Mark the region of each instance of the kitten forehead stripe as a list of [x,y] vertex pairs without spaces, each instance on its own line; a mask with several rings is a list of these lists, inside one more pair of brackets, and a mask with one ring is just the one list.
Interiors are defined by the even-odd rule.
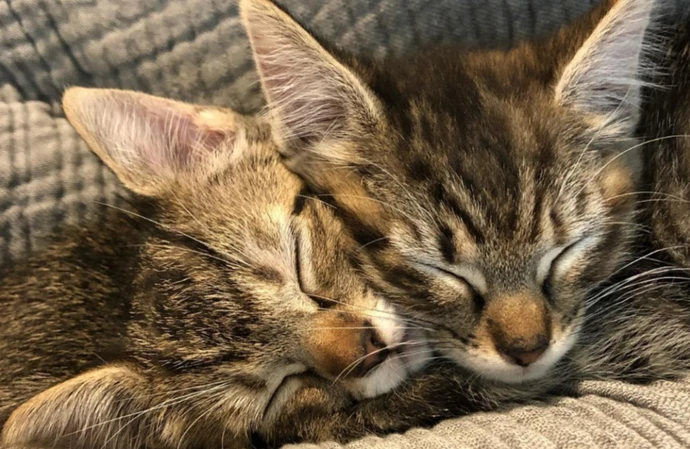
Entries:
[[456,260],[455,237],[453,231],[448,225],[444,224],[440,226],[440,233],[438,237],[438,243],[442,254],[447,263],[453,264]]
[[476,243],[480,244],[485,241],[485,235],[475,223],[468,213],[462,208],[457,200],[451,197],[443,183],[439,182],[434,186],[432,194],[437,203],[441,205],[444,205],[461,220],[467,231],[474,239]]

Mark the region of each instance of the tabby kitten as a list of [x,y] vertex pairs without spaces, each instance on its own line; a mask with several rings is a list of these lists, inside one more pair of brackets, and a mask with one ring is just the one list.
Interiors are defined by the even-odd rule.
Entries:
[[321,192],[329,195],[363,249],[361,265],[372,282],[409,313],[439,325],[436,337],[450,343],[441,348],[448,358],[486,378],[512,383],[544,378],[572,348],[586,318],[586,297],[620,268],[630,252],[639,151],[635,153],[635,130],[640,114],[640,67],[644,67],[645,33],[654,2],[642,0],[620,0],[589,35],[578,35],[570,29],[546,41],[521,45],[509,51],[427,51],[423,56],[374,64],[328,52],[290,17],[267,0],[245,0],[241,7],[270,107],[274,134],[290,167]]
[[[600,19],[611,6],[612,1],[545,43],[528,44],[506,53],[494,52],[463,55],[445,53],[454,59],[443,61],[441,56],[431,58],[427,67],[421,61],[383,67],[370,66],[365,62],[328,54],[306,33],[286,15],[266,1],[243,2],[243,14],[257,53],[257,60],[273,111],[274,134],[280,139],[282,150],[295,170],[303,169],[305,178],[332,198],[353,235],[362,243],[370,243],[374,248],[365,247],[356,252],[363,258],[356,261],[379,289],[391,294],[394,301],[417,317],[413,322],[400,320],[395,327],[413,325],[432,329],[438,349],[451,357],[469,349],[471,343],[477,344],[477,350],[497,351],[489,347],[479,347],[477,336],[464,335],[460,326],[488,327],[485,316],[500,300],[491,294],[525,274],[528,265],[520,265],[510,247],[520,248],[525,231],[517,227],[526,212],[520,207],[516,216],[516,229],[505,242],[500,240],[503,224],[483,215],[502,211],[493,195],[503,193],[502,197],[526,199],[531,189],[535,196],[530,204],[543,210],[548,221],[562,219],[542,228],[541,223],[535,238],[545,242],[549,236],[546,230],[558,231],[551,239],[573,230],[576,224],[588,230],[614,229],[622,231],[620,236],[610,235],[610,248],[622,258],[640,247],[640,256],[650,251],[649,242],[637,236],[627,227],[616,228],[611,220],[628,220],[634,207],[634,200],[629,200],[628,195],[617,197],[617,191],[632,193],[635,188],[630,176],[615,177],[616,173],[624,175],[635,167],[634,160],[616,154],[628,155],[625,149],[632,144],[633,134],[617,135],[634,127],[636,109],[622,106],[609,111],[611,123],[605,120],[591,120],[597,128],[596,132],[588,128],[590,119],[578,121],[576,111],[560,111],[567,108],[550,104],[547,86],[563,78],[563,68],[571,65],[580,47],[597,35],[594,26],[602,36],[630,39],[641,47],[642,40],[634,40],[645,26],[629,20],[625,24],[615,19],[622,14],[633,14],[644,7],[638,2],[620,2],[600,24]],[[431,424],[442,418],[492,407],[507,400],[528,399],[560,384],[584,378],[622,378],[628,380],[643,381],[680,373],[687,369],[690,350],[690,321],[687,302],[687,277],[680,271],[670,279],[653,275],[677,269],[644,257],[634,263],[620,263],[610,270],[615,275],[609,276],[591,274],[592,267],[563,273],[568,265],[577,269],[586,264],[578,260],[577,253],[587,249],[577,245],[558,256],[555,265],[558,269],[546,270],[542,262],[542,271],[554,271],[542,276],[552,278],[544,290],[550,291],[548,303],[542,307],[550,320],[569,303],[584,302],[586,292],[590,295],[572,348],[540,376],[532,367],[518,367],[532,372],[521,371],[521,383],[506,383],[501,374],[494,376],[475,376],[476,367],[461,368],[450,364],[433,366],[401,385],[394,391],[352,404],[341,389],[325,376],[302,375],[289,377],[277,395],[281,406],[269,406],[281,413],[269,413],[262,423],[260,417],[249,429],[255,430],[254,444],[275,446],[290,441],[335,439],[345,441],[365,434],[398,431],[414,426]],[[139,431],[123,426],[121,433],[131,431],[129,440],[119,440],[126,444],[134,441],[138,447],[149,445],[168,447],[173,444],[222,447],[229,442],[223,439],[224,426],[235,425],[230,414],[223,415],[230,422],[223,422],[218,408],[206,407],[201,414],[198,407],[211,403],[208,395],[193,398],[193,404],[170,404],[171,411],[163,405],[155,411],[163,414],[160,423],[172,417],[197,421],[182,424],[191,430],[182,437],[172,421],[163,441],[158,441],[160,434],[142,426]],[[193,236],[203,241],[220,241],[219,230],[236,229],[222,211],[209,211],[221,197],[223,202],[232,201],[243,196],[245,191],[238,182],[243,179],[263,185],[266,172],[258,170],[259,175],[249,176],[252,170],[274,159],[250,159],[245,171],[232,169],[232,179],[220,177],[237,188],[232,195],[214,196],[196,195],[186,208],[192,207],[197,220],[201,208],[206,226],[195,227]],[[460,293],[471,292],[469,284],[448,274],[437,273],[433,267],[424,267],[422,273],[412,272],[412,267],[397,267],[403,257],[442,257],[447,252],[459,259],[472,254],[473,245],[477,253],[501,262],[494,265],[471,267],[465,275],[473,281],[483,275],[486,293],[483,297],[463,298]],[[159,264],[156,276],[177,277],[176,270],[167,271],[181,263],[185,266],[190,256],[227,258],[230,251],[226,249],[218,253],[217,247],[202,245],[180,250],[175,263]],[[205,290],[204,298],[225,290],[225,279],[206,269],[203,278],[209,281],[194,288]],[[417,180],[409,172],[397,170],[406,165],[406,158],[415,155],[440,164],[425,171],[422,165],[416,166]],[[478,222],[473,231],[483,232],[483,243],[478,245],[461,239],[461,231],[470,232],[459,222],[476,218]],[[342,258],[332,273],[350,275],[346,258],[351,246],[338,240],[333,253]],[[436,208],[424,196],[431,191],[412,189],[431,186],[438,174],[444,206]],[[467,176],[460,172],[459,162],[467,160],[471,169],[491,169],[492,179]],[[684,116],[681,102],[672,102],[658,111],[667,119]],[[562,113],[544,117],[525,105],[529,96],[543,99],[543,110]],[[426,297],[409,300],[406,295],[423,290],[410,281],[430,281],[433,288]],[[176,338],[181,331],[173,324],[181,322],[179,313],[162,321],[166,328],[174,327],[177,332],[166,331],[160,338]],[[561,193],[551,191],[561,180],[575,176],[575,180],[569,180],[562,194],[571,202],[578,199],[586,203],[560,204]],[[443,224],[440,218],[449,219],[448,225],[453,233],[449,246],[435,233]],[[157,220],[168,219],[167,226],[176,230],[185,214],[169,215],[152,215]],[[463,209],[450,206],[459,194],[469,197],[473,216]],[[160,383],[171,382],[167,377],[154,376],[151,381],[155,394],[162,389],[169,397],[173,394]],[[492,149],[481,145],[501,136],[500,132],[515,132],[503,136],[509,145]],[[141,220],[130,221],[120,216],[130,226],[151,226],[147,231],[157,235],[159,228]],[[536,161],[529,158],[529,142],[534,142],[544,160]],[[425,302],[444,298],[450,302],[440,312]],[[111,256],[94,258],[94,266],[110,262],[116,268],[118,260]],[[415,71],[436,84],[413,84],[412,75]],[[596,292],[589,292],[599,277],[608,277],[610,284],[602,284]],[[388,262],[393,263],[388,280],[378,271]],[[678,44],[678,55],[684,54],[690,35],[683,33],[683,45]],[[325,268],[323,274],[313,277],[328,285],[331,276]],[[564,174],[563,168],[576,169],[572,175],[558,179],[558,169]],[[574,187],[568,184],[578,181],[585,190],[573,196]],[[456,93],[456,102],[466,102],[461,110],[450,100],[449,93]],[[497,318],[517,321],[504,312],[516,309],[504,308]],[[520,124],[536,127],[540,134],[529,139],[531,127],[521,128]],[[571,277],[583,284],[577,287],[563,282]],[[449,263],[447,268],[454,272],[467,267]],[[376,109],[376,115],[369,117],[362,105]],[[182,232],[191,233],[194,220],[189,220]],[[539,306],[530,313],[519,309],[514,313],[539,315]],[[238,243],[254,246],[254,235]],[[313,207],[320,204],[308,201],[297,210]],[[590,132],[589,139],[577,135],[577,129]],[[131,245],[131,239],[123,234],[121,245]],[[180,191],[190,193],[190,189],[168,188],[168,193]],[[325,173],[338,175],[327,177],[310,170],[317,168]],[[505,321],[497,320],[495,327],[504,331]],[[198,307],[199,301],[188,301],[184,307]],[[103,316],[117,308],[102,306]],[[254,193],[258,195],[275,195],[267,189]],[[424,152],[433,142],[438,143],[433,152]],[[688,95],[688,91],[671,92],[674,96]],[[584,182],[593,179],[600,181],[592,187]],[[406,242],[406,233],[420,234]],[[160,154],[156,153],[149,160],[158,163]],[[236,208],[233,212],[249,213],[247,208]],[[517,172],[510,175],[509,167],[515,163]],[[599,170],[608,176],[588,176]],[[553,215],[546,206],[559,206]],[[501,68],[513,70],[509,75],[500,73]],[[169,260],[166,253],[153,260]],[[420,86],[427,88],[412,95],[412,91]],[[293,189],[290,204],[301,186]],[[106,341],[86,338],[90,344]],[[43,335],[35,329],[44,323],[33,324],[36,335]],[[621,57],[620,46],[611,52]],[[405,245],[420,245],[419,252]],[[353,301],[356,305],[362,298],[354,294]],[[46,305],[37,299],[39,312]],[[462,85],[455,82],[463,79],[472,83]],[[192,315],[202,318],[206,309]],[[142,179],[154,180],[147,171]],[[506,257],[503,262],[498,251],[505,251]],[[249,289],[257,279],[252,279],[251,284],[240,284]],[[534,177],[534,185],[528,182],[530,172]],[[176,288],[172,281],[164,285],[168,288]],[[208,183],[218,182],[218,178],[211,176]],[[192,385],[198,386],[203,380],[199,377]],[[488,190],[486,195],[479,188],[485,185]],[[563,129],[571,131],[563,135],[557,132]],[[282,321],[274,321],[278,327],[286,324]],[[157,416],[147,418],[158,424]],[[457,317],[469,316],[466,323]],[[374,124],[367,124],[365,119],[374,119]],[[311,255],[310,259],[315,263],[320,259]],[[598,227],[589,222],[603,221]],[[189,249],[207,254],[188,253]],[[521,328],[513,324],[510,328],[517,331]],[[507,154],[517,158],[503,160]],[[430,113],[435,120],[423,118]],[[97,233],[90,238],[96,239],[103,233]],[[509,104],[506,108],[498,108],[499,104]],[[98,444],[103,441],[96,436],[94,441]],[[366,211],[381,215],[367,216]],[[74,313],[74,308],[66,307],[69,313]],[[166,228],[166,239],[172,238]],[[418,338],[408,336],[405,342]],[[584,75],[571,75],[582,80]],[[166,120],[153,120],[159,125]],[[663,208],[666,203],[653,203]],[[107,245],[108,250],[120,245]],[[68,372],[65,377],[72,377],[74,372]],[[204,391],[201,387],[190,394]],[[182,338],[199,337],[187,334]],[[469,141],[472,145],[457,145]],[[554,155],[553,160],[548,160],[547,155]],[[333,239],[338,233],[328,233]],[[579,222],[568,215],[578,216]],[[400,75],[399,82],[392,74]],[[310,88],[305,90],[304,79]],[[189,162],[185,155],[181,162]],[[410,202],[417,197],[421,202]],[[650,281],[649,288],[642,283]],[[608,32],[602,33],[603,24]],[[239,164],[243,159],[232,160]],[[210,239],[209,232],[217,237]],[[214,142],[216,136],[207,138]],[[496,167],[506,171],[492,170]],[[194,372],[195,378],[202,374]],[[657,180],[663,183],[662,175]]]
[[[525,43],[506,51],[465,51],[453,48],[377,63],[324,48],[313,36],[269,0],[241,0],[241,9],[268,102],[272,131],[288,166],[332,203],[362,249],[356,261],[371,283],[403,311],[430,326],[438,351],[468,372],[465,378],[449,374],[448,384],[455,394],[446,400],[430,383],[405,385],[394,397],[416,396],[430,402],[435,416],[493,406],[506,399],[533,396],[567,382],[590,378],[644,381],[681,375],[690,368],[690,311],[686,257],[673,257],[679,268],[663,257],[670,239],[685,244],[690,237],[684,213],[690,179],[685,166],[687,141],[676,140],[677,154],[660,145],[647,145],[646,159],[657,150],[654,178],[659,194],[681,197],[677,207],[662,203],[653,207],[654,233],[651,240],[637,229],[636,214],[641,181],[642,137],[664,136],[675,127],[685,129],[690,112],[684,104],[690,93],[683,81],[684,90],[658,91],[668,104],[641,122],[641,112],[659,107],[644,101],[643,86],[667,80],[654,71],[655,51],[669,48],[669,55],[687,60],[690,35],[682,28],[670,47],[645,34],[658,2],[647,0],[607,1],[584,18],[545,40]],[[314,428],[337,435],[349,435],[342,426],[354,423],[373,432],[404,428],[415,407],[384,396],[358,406],[357,413]],[[677,78],[687,77],[687,61],[672,67]],[[668,157],[682,165],[662,168]],[[660,224],[669,215],[677,218],[669,226]]]
[[306,198],[303,183],[281,165],[267,125],[229,111],[180,103],[133,92],[74,88],[65,93],[64,109],[71,124],[128,188],[139,195],[128,210],[112,210],[104,224],[74,231],[45,252],[0,274],[0,426],[6,447],[133,448],[237,447],[246,445],[249,432],[271,428],[294,393],[312,380],[330,388],[328,403],[333,407],[386,392],[424,365],[430,354],[420,329],[408,325],[385,300],[371,292],[352,271],[347,256],[351,244],[326,205]]

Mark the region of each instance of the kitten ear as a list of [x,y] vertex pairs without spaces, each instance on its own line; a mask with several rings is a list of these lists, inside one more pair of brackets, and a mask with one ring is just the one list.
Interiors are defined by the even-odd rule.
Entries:
[[649,68],[646,64],[651,45],[644,37],[651,20],[652,12],[655,7],[655,0],[619,0],[605,16],[565,68],[555,90],[557,103],[590,115],[596,121],[600,123],[600,134],[629,137],[639,121],[641,100],[640,91],[644,83],[644,71]]
[[207,170],[211,156],[234,156],[234,152],[245,150],[234,144],[236,133],[241,127],[242,117],[232,111],[192,105],[135,92],[103,89],[71,88],[64,93],[63,106],[67,119],[95,153],[110,167],[127,187],[142,195],[155,196],[162,194],[171,183],[184,177]]
[[329,53],[304,29],[294,20],[269,0],[240,0],[241,15],[252,45],[255,62],[258,69],[272,118],[274,137],[282,149],[290,155],[291,143],[297,141],[313,143],[329,139],[346,139],[351,135],[356,135],[362,128],[375,123],[378,115],[378,107],[374,97],[356,75]]

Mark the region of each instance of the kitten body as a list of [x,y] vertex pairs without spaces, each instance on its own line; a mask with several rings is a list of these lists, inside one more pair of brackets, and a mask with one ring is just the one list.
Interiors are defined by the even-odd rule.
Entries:
[[686,135],[689,122],[687,70],[690,39],[686,24],[678,26],[668,40],[648,33],[648,25],[660,19],[661,2],[626,0],[604,2],[591,13],[546,40],[524,43],[506,51],[468,51],[452,48],[392,61],[373,62],[324,47],[281,10],[265,0],[242,1],[243,15],[268,101],[274,135],[289,167],[329,200],[363,250],[356,261],[368,280],[406,313],[436,330],[431,334],[438,350],[459,366],[433,367],[393,393],[357,405],[356,411],[314,425],[312,439],[357,437],[359,428],[376,434],[432,423],[438,419],[556,392],[569,392],[578,380],[597,379],[646,382],[686,375],[690,366],[690,314],[686,213],[689,179],[686,161],[690,149]]
[[50,248],[2,272],[0,334],[0,421],[3,445],[122,448],[245,447],[252,432],[271,428],[291,396],[303,386],[299,377],[321,379],[330,390],[328,401],[335,407],[385,392],[423,365],[428,353],[420,329],[410,328],[391,306],[365,286],[351,269],[347,256],[351,244],[327,206],[306,196],[303,183],[281,164],[266,125],[226,110],[188,105],[132,92],[73,89],[66,94],[64,104],[68,118],[94,150],[138,196],[125,210],[111,208],[103,222],[67,232]]
[[[273,127],[291,166],[323,193],[333,196],[339,215],[361,247],[354,262],[369,275],[370,282],[415,318],[415,327],[434,327],[437,348],[459,363],[432,366],[392,392],[353,404],[344,388],[335,388],[328,376],[303,375],[287,379],[280,412],[239,432],[254,432],[253,444],[273,446],[292,441],[350,440],[370,433],[381,434],[434,423],[441,419],[569,389],[578,380],[596,378],[643,382],[680,375],[687,371],[690,348],[686,266],[666,249],[668,238],[682,238],[683,233],[664,232],[666,224],[659,217],[678,205],[663,201],[637,204],[632,193],[641,188],[634,181],[635,158],[615,157],[633,144],[637,118],[608,109],[612,122],[596,120],[597,110],[567,115],[550,103],[559,78],[614,2],[610,2],[545,44],[528,44],[512,51],[470,55],[458,62],[456,54],[448,53],[382,68],[341,56],[326,71],[333,81],[365,84],[364,97],[356,84],[343,92],[318,85],[303,92],[316,94],[298,105],[269,95],[289,86],[265,59],[257,58],[274,111]],[[527,256],[531,235],[520,226],[533,219],[539,203],[545,212],[556,203],[558,212],[539,225],[533,245],[550,229],[555,234],[572,232],[576,225],[603,215],[609,228],[611,237],[591,266],[567,263],[583,286],[563,285],[562,275],[554,286],[560,304],[534,307],[542,298],[522,295],[517,309],[503,298],[472,294],[524,284],[535,291],[535,281],[525,276],[524,267],[532,263],[535,278],[548,278],[551,264],[566,248],[543,248],[537,263]],[[549,363],[530,375],[507,380],[516,367],[500,365],[475,366],[463,359],[473,340],[459,325],[474,329],[487,325],[483,315],[489,309],[499,328],[529,337],[567,322],[559,308],[582,303],[587,300],[586,314],[575,314],[572,341]],[[161,407],[162,418],[152,424],[170,426],[169,439],[140,441],[141,435],[162,435],[158,432],[137,432],[136,426],[116,427],[124,444],[159,447],[175,444],[215,447],[225,431],[227,415],[219,419],[210,408],[201,413],[193,406]],[[125,402],[140,411],[142,405],[133,401],[146,381],[152,385],[144,394],[168,394],[161,377],[123,363],[108,366],[102,374],[115,373],[125,392]],[[485,233],[482,250],[495,254],[479,267],[442,266],[448,273],[439,273],[435,265],[423,269],[405,266],[405,257],[423,255],[437,261],[477,252],[476,243],[466,238],[473,218],[479,223],[472,231]],[[682,96],[688,92],[669,90],[655,101],[658,120],[642,119],[640,135],[645,137],[668,133],[653,123],[682,124]],[[664,158],[683,156],[657,154],[649,144],[641,155],[651,168],[643,176],[661,192],[682,187],[683,171],[675,171],[672,185]],[[540,198],[537,187],[554,187],[569,168],[579,167],[580,149],[595,144],[566,194],[582,201],[559,206],[559,192],[547,191]],[[635,221],[635,209],[644,204],[655,230],[651,236],[614,223]],[[256,2],[264,11],[262,25],[285,26],[285,18],[268,3]],[[370,137],[383,130],[400,132],[399,137],[378,136],[379,153],[353,155],[353,148],[371,149]],[[488,332],[476,345],[492,356],[498,332]],[[551,321],[529,329],[502,318],[512,310],[526,322]],[[130,333],[114,325],[111,339],[115,347]],[[681,56],[690,39],[680,33],[673,52]],[[543,99],[544,108],[533,111],[526,107],[533,94]],[[33,384],[15,404],[49,386]],[[310,46],[309,38],[290,28],[289,36]],[[475,98],[465,95],[478,85],[488,89]],[[221,278],[207,278],[209,288],[223,288]],[[44,401],[39,394],[39,405],[61,403],[59,395]],[[466,151],[455,154],[454,142],[466,142]],[[207,204],[209,199],[196,197],[186,206]],[[311,47],[306,56],[324,57],[320,49]],[[256,49],[271,41],[260,41],[250,27]],[[194,255],[183,249],[185,257],[174,257],[176,265]],[[471,214],[453,205],[475,204]],[[459,110],[468,122],[457,129]],[[280,51],[291,50],[288,41],[281,41]],[[362,132],[354,144],[352,126]],[[440,206],[439,213],[419,205]],[[365,100],[365,107],[344,102]],[[30,400],[19,411],[32,411]],[[605,140],[588,142],[604,132]],[[283,326],[273,321],[271,333]],[[513,174],[510,164],[521,159]],[[143,186],[147,194],[158,185]],[[583,187],[583,199],[573,194]],[[65,380],[79,372],[64,372]],[[567,221],[580,209],[578,220]],[[610,160],[611,171],[600,168]],[[169,264],[161,272],[170,277]],[[564,144],[572,154],[561,154]],[[185,322],[176,317],[167,324]],[[349,251],[334,251],[346,258]],[[255,235],[245,241],[262,241]],[[173,417],[183,417],[178,427]],[[578,129],[588,138],[577,138]],[[103,444],[96,434],[91,441]],[[449,304],[435,304],[440,297]],[[451,233],[440,228],[447,223]]]

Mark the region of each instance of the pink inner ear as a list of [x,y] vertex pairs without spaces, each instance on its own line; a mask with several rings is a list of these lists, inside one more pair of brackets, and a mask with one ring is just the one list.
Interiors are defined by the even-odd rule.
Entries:
[[222,143],[229,137],[226,132],[215,129],[208,128],[195,122],[193,114],[174,110],[165,115],[159,114],[166,111],[157,111],[150,115],[148,122],[152,132],[159,134],[161,146],[151,146],[142,150],[146,152],[146,159],[156,166],[163,168],[170,168],[181,171],[194,169],[200,163],[211,153],[218,151]]
[[109,120],[113,126],[99,127],[99,137],[115,161],[143,173],[156,174],[196,170],[210,153],[222,150],[230,151],[232,147],[229,143],[225,146],[221,145],[232,137],[229,131],[210,128],[200,123],[194,109],[187,105],[153,97],[127,93],[113,95]]

